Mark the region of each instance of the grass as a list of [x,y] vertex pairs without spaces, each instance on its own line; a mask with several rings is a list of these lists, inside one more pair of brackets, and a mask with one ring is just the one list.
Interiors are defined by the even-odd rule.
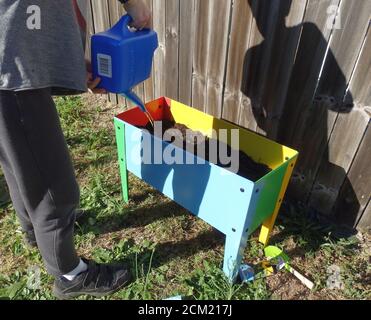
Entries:
[[[331,228],[326,228],[312,222],[303,213],[306,209],[297,204],[285,203],[271,241],[283,248],[292,259],[292,264],[315,281],[315,289],[311,292],[304,287],[290,274],[282,273],[269,278],[263,278],[252,283],[231,285],[221,271],[224,236],[139,180],[130,175],[130,203],[126,206],[121,199],[121,191],[112,117],[121,110],[107,106],[100,98],[84,97],[60,98],[56,100],[67,142],[70,148],[81,189],[81,206],[89,212],[82,223],[76,225],[75,242],[80,255],[104,263],[125,261],[130,266],[135,280],[129,287],[105,299],[165,299],[172,296],[181,295],[190,299],[356,299],[370,299],[370,243],[366,235],[362,241],[356,238],[340,239],[333,236]],[[21,230],[6,192],[4,180],[0,172],[0,299],[32,299],[37,300],[54,299],[51,292],[53,280],[42,266],[42,260],[38,251],[26,248],[23,243]],[[244,260],[250,264],[258,263],[263,257],[263,248],[255,236],[249,241]],[[336,290],[327,289],[328,268],[334,265],[339,266],[344,287]],[[32,285],[35,273],[41,279],[37,286]],[[92,297],[80,297],[84,300]]]

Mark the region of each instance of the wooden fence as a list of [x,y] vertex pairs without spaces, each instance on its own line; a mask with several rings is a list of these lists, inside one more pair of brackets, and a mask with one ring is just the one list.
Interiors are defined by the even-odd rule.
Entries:
[[[371,165],[371,130],[369,125],[371,110],[371,30],[370,26],[371,0],[146,0],[153,13],[153,25],[158,34],[160,45],[155,56],[152,78],[136,88],[136,92],[147,101],[164,95],[267,136],[300,151],[300,158],[289,189],[289,196],[307,204],[309,208],[349,227],[368,228],[371,224]],[[102,31],[115,23],[124,12],[118,0],[90,0],[91,14],[90,33]],[[109,98],[112,103],[127,104],[124,100],[111,94]]]

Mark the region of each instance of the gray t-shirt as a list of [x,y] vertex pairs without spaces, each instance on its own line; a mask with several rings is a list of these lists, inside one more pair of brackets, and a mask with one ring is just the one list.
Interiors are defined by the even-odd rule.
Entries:
[[0,90],[12,90],[16,91],[52,87],[55,94],[72,93],[86,92],[86,69],[84,55],[84,46],[82,42],[78,18],[75,13],[73,0],[0,0]]

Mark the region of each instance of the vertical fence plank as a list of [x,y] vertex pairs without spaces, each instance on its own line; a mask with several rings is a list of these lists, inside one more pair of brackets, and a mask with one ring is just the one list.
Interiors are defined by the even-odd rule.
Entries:
[[[370,89],[371,81],[371,28],[369,28],[362,50],[360,57],[353,75],[348,89],[348,93],[345,99],[345,104],[350,103],[354,103],[355,108],[350,115],[349,121],[356,122],[355,113],[359,117],[363,115],[364,121],[361,125],[367,124],[366,132],[363,138],[358,151],[353,161],[352,165],[340,191],[333,212],[337,221],[352,228],[356,226],[366,207],[371,195],[371,186],[369,182],[371,179],[371,167],[369,164],[369,156],[371,153],[371,140],[370,119],[371,111],[370,107],[371,101]],[[353,137],[353,133],[351,127],[344,127],[343,135]],[[345,136],[345,141],[340,137],[342,144],[348,139]],[[347,155],[349,152],[342,152]],[[340,122],[344,119],[339,118]]]
[[[154,92],[154,66],[152,66],[152,70],[151,77],[144,82],[144,99],[146,102],[151,101],[155,99]],[[145,2],[148,6],[150,9],[152,13],[153,11],[153,4],[152,0],[145,0]],[[152,20],[153,22],[153,17]]]
[[206,103],[206,81],[205,77],[206,73],[207,61],[209,55],[208,48],[208,34],[213,31],[210,27],[210,7],[212,0],[195,0],[196,11],[195,26],[195,42],[193,62],[194,64],[192,80],[192,102],[194,107],[202,111],[204,111]]
[[332,25],[329,25],[329,16],[327,12],[329,7],[338,7],[340,0],[308,0],[306,11],[303,22],[302,32],[300,42],[293,69],[289,89],[289,93],[287,97],[285,111],[279,136],[280,141],[295,147],[299,148],[302,143],[302,137],[312,104],[315,92],[328,45],[329,40],[332,33]]
[[192,84],[193,62],[193,54],[192,54],[194,46],[194,35],[196,31],[194,26],[195,22],[194,4],[194,0],[186,0],[188,1],[180,0],[180,16],[179,45],[179,100],[188,105],[192,105]]
[[339,5],[340,0],[308,0],[306,11],[304,18],[300,41],[293,68],[284,112],[280,126],[278,138],[279,141],[296,149],[300,152],[299,158],[287,193],[294,199],[305,200],[310,191],[317,169],[315,165],[318,161],[318,154],[322,154],[326,148],[327,140],[327,100],[317,101],[313,103],[314,96],[324,59],[326,55],[329,40],[332,33],[332,26],[328,26],[328,16],[327,11],[329,7]]
[[165,10],[166,6],[165,0],[153,0],[153,22],[154,28],[158,35],[159,46],[155,53],[154,60],[154,66],[155,72],[154,76],[155,82],[155,97],[165,96],[166,79],[164,74],[165,66],[165,47],[166,39],[165,41],[166,27],[165,20],[166,14]]
[[355,159],[349,172],[348,177],[341,189],[334,209],[336,221],[352,228],[356,227],[366,207],[370,200],[371,192],[371,168],[370,164],[371,146],[371,127],[369,125],[367,130]]
[[309,203],[311,207],[315,208],[323,214],[329,215],[332,211],[333,207],[338,196],[339,190],[345,179],[348,171],[356,153],[369,121],[369,115],[361,109],[356,108],[349,114],[340,116],[337,121],[331,136],[328,152],[323,161],[319,170],[318,176],[313,188]]
[[[243,76],[241,90],[248,98],[242,106],[240,116],[240,124],[267,135],[275,140],[278,125],[280,121],[288,88],[292,68],[301,32],[301,25],[306,5],[306,0],[294,1],[269,1],[265,0],[255,2],[251,0],[249,2],[255,19],[250,40],[255,44],[246,51],[243,67]],[[254,121],[250,120],[253,113]]]
[[[252,11],[246,0],[234,0],[233,9],[228,57],[226,69],[227,69],[226,80],[224,94],[224,100],[222,117],[227,120],[234,123],[238,123],[239,119],[240,109],[245,108],[247,109],[250,104],[249,97],[245,96],[241,91],[241,85],[243,76],[244,60],[246,53],[250,47],[250,36],[252,32],[253,22],[253,16]],[[255,121],[252,113],[250,113],[247,119],[251,121]],[[254,5],[256,5],[256,1],[254,1]],[[249,124],[245,126],[249,128]],[[242,112],[247,113],[247,110]]]
[[207,51],[209,55],[207,58],[206,85],[206,99],[205,112],[219,118],[222,116],[224,81],[229,39],[229,30],[231,15],[231,7],[232,1],[220,0],[213,0],[210,7],[211,11],[210,22],[211,28],[209,33],[208,46]]
[[348,171],[362,139],[369,121],[369,115],[360,108],[349,108],[343,104],[346,89],[349,83],[360,53],[369,26],[371,7],[371,1],[355,1],[343,0],[340,10],[342,29],[334,30],[333,38],[330,45],[330,49],[334,55],[334,59],[327,58],[318,90],[319,94],[333,97],[336,105],[335,111],[329,111],[328,118],[329,152],[324,154],[321,159],[318,173],[314,183],[309,201],[310,206],[317,209],[323,214],[329,215],[332,211],[333,207],[338,196],[339,190],[345,179]]
[[178,91],[179,69],[179,5],[179,0],[166,0],[166,31],[165,35],[166,47],[166,56],[165,73],[168,80],[166,84],[166,96],[173,99],[178,100]]
[[[291,3],[286,1],[281,1],[281,5],[279,8],[278,17],[273,34],[273,38],[271,48],[271,54],[270,58],[266,60],[268,73],[266,78],[262,86],[264,89],[260,98],[261,103],[259,107],[263,117],[259,123],[259,128],[258,132],[266,134],[270,138],[276,140],[277,138],[279,125],[286,120],[283,117],[283,112],[288,91],[289,84],[303,26],[302,24],[307,3],[307,0],[292,1],[290,9],[286,7],[286,3]],[[289,9],[289,13],[287,15],[287,9]],[[260,116],[257,112],[255,116]]]
[[88,1],[87,16],[87,36],[85,54],[85,58],[90,61],[91,61],[91,37],[94,33],[94,20],[92,14],[92,8],[91,1]]
[[359,106],[371,106],[371,23],[370,23],[367,34],[361,54],[350,83],[347,94],[344,100],[344,104],[353,103]]
[[222,111],[222,101],[223,87],[229,31],[231,1],[219,0],[200,0],[197,2],[198,14],[196,22],[196,39],[195,48],[193,86],[193,105],[198,108],[214,116],[221,117]]
[[371,201],[370,201],[367,206],[363,215],[358,225],[358,228],[363,231],[370,232],[371,232]]
[[371,15],[371,2],[366,0],[357,1],[347,0],[342,0],[340,8],[340,28],[334,30],[330,48],[336,59],[327,59],[323,71],[318,90],[319,94],[323,94],[332,96],[337,99],[338,104],[342,102],[345,90],[348,84],[358,58],[361,47],[369,26]]
[[166,39],[166,23],[165,19],[166,15],[166,0],[153,0],[153,15],[154,21],[153,25],[158,35],[159,47],[156,51],[154,59],[154,65],[155,93],[155,97],[160,97],[166,95],[166,82],[167,80],[165,76],[165,61]]

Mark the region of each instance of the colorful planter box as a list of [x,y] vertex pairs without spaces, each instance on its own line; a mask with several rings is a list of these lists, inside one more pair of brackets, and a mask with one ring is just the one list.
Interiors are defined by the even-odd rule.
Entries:
[[[141,163],[142,152],[150,152],[153,160],[163,155],[157,151],[167,149],[168,143],[140,128],[145,127],[148,121],[139,108],[134,108],[115,117],[115,125],[124,200],[128,202],[128,171],[129,171],[173,200],[226,235],[223,271],[232,280],[236,278],[248,237],[261,225],[260,242],[268,244],[269,235],[273,227],[299,153],[248,130],[244,129],[225,121],[218,119],[168,98],[161,98],[146,104],[147,109],[152,115],[155,120],[168,120],[172,118],[177,122],[185,125],[192,130],[200,131],[209,138],[214,130],[226,129],[228,133],[233,129],[239,129],[240,149],[257,162],[268,165],[272,171],[257,181],[253,182],[239,175],[231,173],[224,168],[206,161],[205,164],[145,164]],[[181,148],[182,154],[189,159],[193,157],[196,163],[197,157]]]

